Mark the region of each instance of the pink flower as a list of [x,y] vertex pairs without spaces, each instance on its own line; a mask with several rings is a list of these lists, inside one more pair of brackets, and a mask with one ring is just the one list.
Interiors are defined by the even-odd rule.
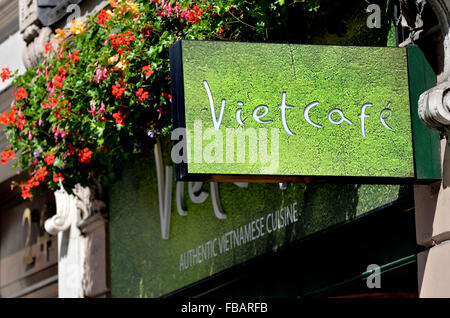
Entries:
[[51,85],[51,84],[48,80],[47,85],[47,89],[50,94],[49,95],[49,96],[53,96],[54,95],[55,87],[56,86]]
[[60,60],[63,58],[63,49],[61,46],[61,48],[58,53],[59,53],[57,59]]
[[60,129],[55,126],[53,126],[52,131],[54,134],[55,138],[58,138],[59,135],[61,135],[61,133]]
[[105,107],[105,105],[102,101],[100,109],[99,108],[98,113],[100,113],[104,114],[106,110]]
[[103,69],[103,79],[106,79],[107,77],[107,73],[108,71],[106,67]]
[[65,136],[66,132],[65,130],[61,130],[58,128],[55,129],[55,127],[53,127],[54,133],[55,138],[58,138],[58,136],[62,138],[62,140]]
[[90,103],[91,107],[91,109],[87,111],[92,114],[93,118],[95,116],[96,112],[96,102],[93,100],[92,99]]
[[104,68],[102,71],[99,67],[96,71],[96,74],[92,77],[98,82],[107,78],[107,72],[108,72],[107,68]]

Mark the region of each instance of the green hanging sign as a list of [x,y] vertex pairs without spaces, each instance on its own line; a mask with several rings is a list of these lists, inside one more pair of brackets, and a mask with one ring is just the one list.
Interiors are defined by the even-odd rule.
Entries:
[[[170,140],[162,139],[161,158],[153,152],[143,153],[125,165],[121,180],[109,188],[110,259],[111,267],[111,291],[113,297],[159,297],[174,292],[260,256],[269,254],[276,258],[278,249],[294,247],[293,244],[325,229],[351,221],[366,214],[398,204],[412,206],[412,188],[411,184],[395,185],[351,184],[288,184],[284,187],[271,183],[232,183],[174,182],[171,166],[170,151],[172,146]],[[303,253],[297,249],[292,253]]]
[[362,180],[371,182],[428,181],[440,179],[439,134],[425,127],[417,117],[417,102],[420,94],[435,83],[435,75],[419,48],[359,47],[196,41],[182,41],[175,42],[170,51],[174,124],[172,158],[176,164],[177,180],[302,182],[314,179]]

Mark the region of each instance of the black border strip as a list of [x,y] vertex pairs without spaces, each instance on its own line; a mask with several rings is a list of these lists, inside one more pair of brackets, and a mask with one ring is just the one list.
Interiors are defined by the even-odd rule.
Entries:
[[[173,125],[173,129],[186,127],[185,120],[185,104],[184,85],[184,81],[182,59],[182,40],[178,40],[169,48],[170,64],[171,90],[172,96],[172,107]],[[179,164],[175,164],[175,172],[176,180],[180,180],[184,179],[187,173],[187,164],[183,162]],[[184,143],[185,141],[179,141]]]

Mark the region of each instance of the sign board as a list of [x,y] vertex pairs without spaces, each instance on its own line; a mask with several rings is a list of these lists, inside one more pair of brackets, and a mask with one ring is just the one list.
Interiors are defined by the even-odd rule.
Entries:
[[311,179],[363,180],[367,182],[394,183],[407,181],[424,182],[440,179],[439,146],[439,135],[424,126],[417,116],[417,102],[421,92],[434,85],[435,75],[419,48],[363,47],[197,41],[183,41],[175,43],[170,49],[174,128],[172,138],[176,143],[172,152],[172,158],[176,164],[176,175],[178,180],[306,182]]
[[284,189],[274,183],[258,183],[170,182],[163,184],[160,180],[174,180],[169,168],[172,164],[170,156],[171,142],[167,140],[162,143],[162,166],[166,166],[166,174],[158,176],[158,163],[153,153],[142,154],[128,163],[123,172],[121,181],[109,188],[111,291],[113,297],[158,297],[171,293],[262,255],[274,252],[329,227],[348,222],[369,212],[381,209],[399,202],[413,206],[412,185],[332,184],[288,184]]

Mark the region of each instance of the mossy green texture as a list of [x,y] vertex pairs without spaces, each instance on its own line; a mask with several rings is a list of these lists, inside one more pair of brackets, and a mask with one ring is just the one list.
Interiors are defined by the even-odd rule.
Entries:
[[[157,182],[154,156],[152,152],[137,158],[123,171],[123,179],[110,189],[110,227],[111,289],[113,297],[156,297],[169,293],[262,254],[275,250],[282,246],[390,203],[409,194],[399,185],[384,186],[364,185],[317,185],[289,184],[287,190],[280,190],[278,184],[264,184],[250,183],[247,188],[241,188],[232,183],[219,183],[219,194],[222,207],[228,218],[220,221],[214,214],[211,198],[209,183],[203,183],[202,190],[209,193],[207,200],[200,204],[194,204],[189,198],[186,182],[185,187],[185,207],[188,212],[188,216],[180,216],[176,210],[175,179],[173,184],[172,207],[170,226],[170,238],[164,241],[161,237]],[[215,243],[217,256],[180,272],[180,255],[192,249],[262,217],[266,218],[269,214],[293,203],[297,202],[297,211],[298,221],[270,233],[265,230],[264,236],[220,254],[218,250],[218,242]],[[168,155],[170,144],[165,143],[165,164],[169,164]]]
[[[169,240],[161,240],[156,173],[153,153],[147,153],[127,165],[122,180],[110,188],[110,238],[111,292],[113,297],[158,297],[220,272],[224,269],[238,264],[288,243],[302,238],[385,206],[411,195],[411,186],[385,185],[289,184],[287,190],[281,191],[277,184],[249,184],[247,188],[240,188],[230,183],[219,183],[220,201],[228,219],[218,220],[214,215],[210,195],[203,204],[193,204],[190,200],[185,185],[185,200],[188,216],[182,217],[176,212],[175,187],[173,191],[170,236]],[[180,254],[211,239],[267,214],[294,200],[297,202],[299,221],[295,224],[230,251],[184,271],[179,272],[179,260]],[[386,29],[367,29],[366,24],[368,1],[353,1],[341,11],[346,15],[338,20],[346,23],[347,31],[344,35],[330,34],[325,27],[313,29],[311,43],[318,44],[353,45],[385,45],[387,36]],[[322,111],[316,107],[311,113],[311,118],[315,120],[326,115],[330,106],[321,103]],[[171,164],[169,153],[170,146],[166,143],[163,152],[165,165]],[[304,121],[301,116],[304,105],[295,104],[299,122]],[[375,123],[376,113],[369,107],[371,117],[367,121],[370,126]],[[358,125],[357,111],[347,116]],[[216,107],[223,97],[213,91]],[[203,190],[209,192],[209,183],[204,183]],[[202,111],[209,114],[208,103]],[[248,113],[246,123],[252,119]],[[323,123],[332,126],[322,117]],[[385,0],[370,2],[380,4]],[[272,110],[267,117],[277,113]],[[292,104],[288,93],[288,103]],[[294,109],[288,111],[289,117]],[[244,99],[245,105],[250,100]]]
[[[392,177],[405,178],[414,177],[414,164],[412,143],[406,48],[329,46],[197,41],[183,41],[182,46],[186,125],[193,138],[187,149],[192,161],[188,165],[188,173],[211,174],[288,175]],[[246,163],[230,163],[226,162],[227,144],[226,128],[235,128],[239,126],[242,132],[250,128],[268,128],[268,144],[258,144],[258,151],[267,147],[269,155],[272,141],[270,128],[279,128],[279,163],[277,169],[264,171],[269,165],[258,158],[256,163],[248,161],[249,146],[247,138]],[[225,99],[225,108],[220,130],[222,134],[222,162],[198,162],[194,156],[194,145],[199,137],[195,135],[194,121],[202,120],[203,131],[214,126],[207,92],[204,86],[204,80],[208,83],[214,100],[215,118],[219,117],[221,102]],[[253,110],[260,105],[266,105],[270,111],[261,120],[274,122],[266,124],[259,123],[252,118]],[[287,93],[285,103],[294,107],[286,110],[286,122],[289,129],[295,136],[290,135],[283,125],[280,107],[283,92]],[[319,102],[308,112],[311,121],[323,127],[319,128],[307,122],[304,115],[305,108],[312,102]],[[236,120],[236,109],[241,109],[244,128]],[[202,148],[203,154],[212,141],[203,136]],[[370,103],[365,112],[370,117],[360,118],[362,105]],[[388,129],[379,118],[382,114],[385,122],[392,129]],[[334,111],[329,121],[329,113]],[[346,120],[342,122],[342,113]],[[362,130],[363,120],[366,126]]]

